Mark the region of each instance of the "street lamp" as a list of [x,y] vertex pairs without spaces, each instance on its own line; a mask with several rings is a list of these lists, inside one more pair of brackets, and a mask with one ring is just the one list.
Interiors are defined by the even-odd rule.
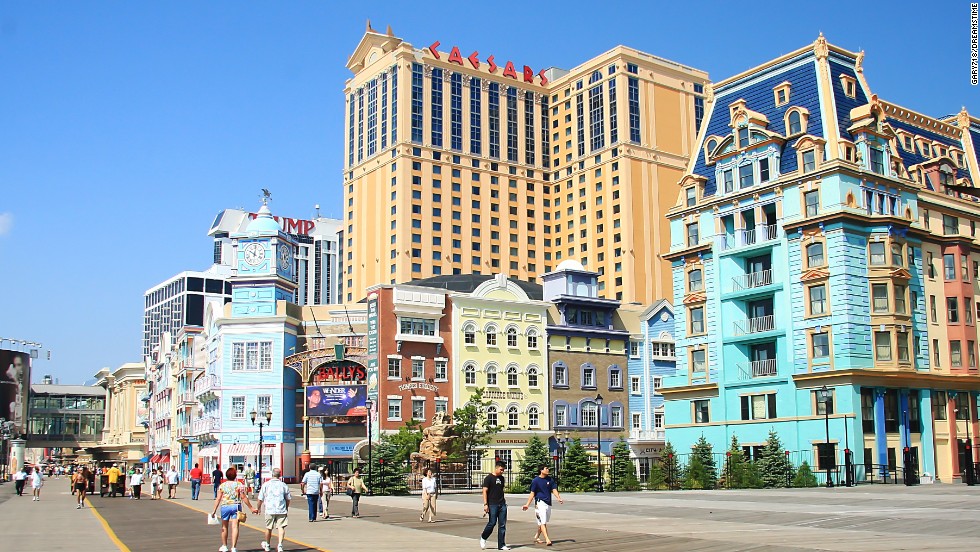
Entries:
[[603,492],[603,485],[601,465],[601,412],[602,398],[601,394],[597,394],[595,398],[596,409],[597,443],[597,465],[598,487],[598,492]]
[[372,410],[375,402],[369,398],[364,402],[367,409],[367,428],[368,450],[368,480],[371,484],[371,488],[375,487],[372,477],[372,437],[371,426]]
[[[262,457],[263,453],[263,428],[271,423],[273,413],[269,407],[265,413],[266,422],[259,421],[257,424],[259,428],[259,440],[258,465],[259,485],[256,487],[260,487],[262,483],[262,475],[263,461]],[[256,425],[257,413],[254,409],[250,413],[250,419],[254,427]],[[258,488],[256,488],[256,492],[258,492]]]
[[824,405],[825,417],[826,440],[825,449],[825,459],[827,460],[826,471],[826,475],[827,479],[826,484],[826,488],[833,488],[834,486],[831,476],[831,464],[833,457],[830,446],[829,435],[829,411],[831,407],[831,392],[825,384],[821,389],[817,391],[817,400]]

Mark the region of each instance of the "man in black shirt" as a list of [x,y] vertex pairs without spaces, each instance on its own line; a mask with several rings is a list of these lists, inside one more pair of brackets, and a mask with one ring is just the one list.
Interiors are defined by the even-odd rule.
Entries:
[[217,499],[218,491],[219,487],[222,481],[223,475],[224,475],[220,468],[220,465],[217,465],[215,470],[212,473],[212,480],[214,491],[214,495]]
[[507,465],[502,461],[496,461],[493,472],[485,477],[482,487],[482,491],[485,514],[489,515],[488,522],[481,535],[480,542],[481,549],[485,549],[487,539],[491,534],[495,525],[497,525],[498,550],[510,550],[511,548],[505,544],[505,540],[507,513],[507,507],[504,496],[505,482],[502,475]]

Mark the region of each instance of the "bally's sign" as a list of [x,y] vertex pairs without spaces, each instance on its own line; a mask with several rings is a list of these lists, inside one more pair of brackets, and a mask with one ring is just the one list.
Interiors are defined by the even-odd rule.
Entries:
[[[503,67],[502,76],[534,84],[536,75],[539,80],[538,84],[545,87],[549,81],[546,77],[544,69],[535,74],[532,68],[525,65],[519,75],[513,62],[507,61]],[[446,61],[465,67],[467,60],[473,69],[481,69],[481,60],[477,51],[464,58],[457,46],[453,46]],[[494,60],[494,56],[490,55],[485,60],[489,72],[494,75],[500,67]],[[429,51],[437,60],[441,60],[442,56],[437,49],[440,45],[440,41],[436,41],[428,47]]]

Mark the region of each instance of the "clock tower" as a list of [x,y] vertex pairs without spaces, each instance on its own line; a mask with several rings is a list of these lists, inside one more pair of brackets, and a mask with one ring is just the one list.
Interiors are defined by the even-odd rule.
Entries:
[[235,256],[234,274],[230,279],[232,286],[232,318],[240,318],[277,316],[277,301],[294,302],[296,286],[294,252],[296,245],[290,235],[281,230],[279,224],[273,217],[265,199],[254,219],[247,226],[244,231],[231,235]]

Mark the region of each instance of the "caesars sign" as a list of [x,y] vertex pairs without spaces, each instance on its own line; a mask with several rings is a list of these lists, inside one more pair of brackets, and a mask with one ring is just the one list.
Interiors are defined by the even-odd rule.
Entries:
[[14,433],[20,435],[26,430],[24,426],[26,418],[28,385],[31,377],[31,357],[30,353],[7,350],[0,350],[0,418],[14,422]]

